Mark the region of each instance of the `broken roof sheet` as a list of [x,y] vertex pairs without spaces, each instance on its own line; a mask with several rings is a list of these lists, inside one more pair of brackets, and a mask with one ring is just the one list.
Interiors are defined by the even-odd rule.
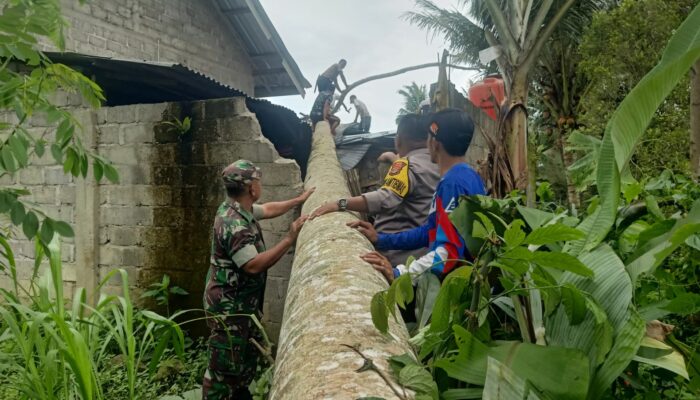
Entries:
[[394,138],[397,132],[391,131],[383,131],[379,132],[349,135],[345,135],[336,140],[336,154],[343,170],[349,170],[355,168],[371,148],[376,147],[387,150],[394,150]]

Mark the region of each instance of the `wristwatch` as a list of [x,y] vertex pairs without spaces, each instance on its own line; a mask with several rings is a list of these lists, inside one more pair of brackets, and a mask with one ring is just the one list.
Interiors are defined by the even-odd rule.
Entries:
[[342,198],[337,201],[337,205],[339,209],[339,211],[346,211],[347,209],[347,199],[343,198]]

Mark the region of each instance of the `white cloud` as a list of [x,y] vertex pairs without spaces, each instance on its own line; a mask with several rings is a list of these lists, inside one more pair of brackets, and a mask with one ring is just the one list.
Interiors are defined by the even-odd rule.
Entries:
[[[308,80],[313,84],[317,76],[326,68],[341,58],[349,60],[344,72],[349,83],[368,76],[391,71],[408,66],[437,61],[438,54],[447,46],[439,36],[433,40],[423,31],[401,18],[402,14],[413,9],[413,0],[324,0],[261,0],[262,4],[291,54]],[[361,85],[352,92],[366,104],[373,118],[372,131],[395,129],[395,117],[402,104],[402,98],[397,92],[401,87],[414,81],[419,84],[429,84],[437,80],[438,68],[430,68],[411,72]],[[315,96],[311,88],[304,99],[299,96],[276,97],[269,100],[298,112],[309,113]],[[451,81],[459,88],[465,88],[474,73],[469,71],[451,70]],[[341,110],[338,115],[345,123],[354,119],[354,110],[349,114]],[[448,0],[436,0],[437,4],[447,8],[455,7],[455,2]]]

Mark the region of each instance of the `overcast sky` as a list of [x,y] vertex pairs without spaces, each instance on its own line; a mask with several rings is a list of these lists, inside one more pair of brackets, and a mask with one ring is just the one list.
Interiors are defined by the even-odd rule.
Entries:
[[[438,36],[434,40],[423,31],[404,20],[401,14],[414,8],[414,0],[260,0],[263,6],[303,74],[313,85],[317,76],[342,57],[349,60],[344,72],[349,84],[368,76],[391,71],[408,66],[437,61],[438,54],[445,48],[444,40]],[[395,120],[398,110],[403,106],[402,97],[396,92],[413,81],[419,84],[429,84],[437,80],[438,72],[437,67],[414,71],[361,85],[351,92],[366,104],[372,116],[372,132],[395,129]],[[305,100],[298,96],[275,97],[268,100],[299,112],[309,113],[315,96],[312,89],[308,89]],[[473,73],[469,71],[451,70],[451,81],[460,89],[468,86]],[[351,122],[354,117],[354,110],[349,114],[342,110],[337,115],[345,122]],[[435,0],[441,7],[452,8],[457,4],[456,0]]]

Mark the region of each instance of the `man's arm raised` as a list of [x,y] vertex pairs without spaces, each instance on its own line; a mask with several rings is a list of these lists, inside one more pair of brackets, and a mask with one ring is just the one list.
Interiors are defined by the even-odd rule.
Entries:
[[301,216],[290,225],[289,232],[281,241],[271,248],[263,252],[258,254],[243,265],[241,269],[250,274],[258,274],[263,272],[274,266],[276,262],[280,259],[295,242],[300,231],[307,219],[307,216]]
[[285,201],[263,203],[265,204],[260,205],[263,211],[262,219],[266,219],[273,218],[277,217],[285,213],[295,207],[303,204],[314,191],[315,187],[307,191],[306,191],[299,196]]

